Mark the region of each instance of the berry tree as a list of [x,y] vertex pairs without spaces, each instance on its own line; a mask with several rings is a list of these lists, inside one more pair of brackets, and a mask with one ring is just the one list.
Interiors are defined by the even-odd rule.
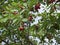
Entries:
[[[37,42],[30,38],[31,35],[34,39],[35,37],[40,38],[38,39],[42,41],[39,43],[43,43],[46,41],[43,39],[47,38],[49,41],[49,43],[52,42],[51,39],[55,38],[55,39],[59,45],[60,41],[60,37],[59,39],[60,33],[60,13],[57,12],[57,10],[60,5],[59,1],[60,2],[59,0],[0,0],[0,43],[4,42],[5,44],[6,45],[37,45]],[[42,7],[44,8],[44,12],[43,13],[39,13],[39,9],[41,9],[41,5],[46,5],[46,8]],[[34,23],[35,19],[37,16],[42,18],[40,19],[39,19],[37,24],[30,25],[33,23]],[[37,11],[37,15],[32,13],[36,13]],[[47,11],[49,8],[49,12]]]

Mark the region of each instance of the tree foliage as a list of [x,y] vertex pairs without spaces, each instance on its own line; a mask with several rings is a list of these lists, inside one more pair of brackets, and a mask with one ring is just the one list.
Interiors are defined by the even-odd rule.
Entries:
[[[57,11],[57,8],[56,7],[60,5],[60,4],[56,4],[60,1],[58,0],[59,1],[51,0],[43,0],[45,1],[41,0],[0,0],[0,43],[3,42],[5,42],[6,45],[37,45],[37,43],[31,39],[30,40],[29,36],[38,37],[41,41],[42,42],[46,42],[44,41],[45,37],[49,39],[49,41],[54,38],[56,39],[57,43],[60,43],[60,37],[59,39],[60,29],[60,13],[57,13],[56,9]],[[40,4],[47,5],[46,8],[46,9],[50,9],[48,13],[44,8],[45,11],[44,12],[40,14],[38,10],[42,7],[39,7],[42,5]],[[36,15],[29,12],[37,13],[36,12],[38,13],[37,16],[42,17],[39,21],[38,19],[38,23],[31,26],[31,22],[32,23],[36,20],[33,18],[36,18]]]

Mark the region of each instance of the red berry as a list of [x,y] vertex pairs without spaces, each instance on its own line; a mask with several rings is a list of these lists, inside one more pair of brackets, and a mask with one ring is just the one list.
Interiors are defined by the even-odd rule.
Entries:
[[24,27],[22,25],[19,29],[20,31],[24,30]]
[[40,10],[40,3],[38,3],[35,5],[35,9],[37,12],[39,8]]

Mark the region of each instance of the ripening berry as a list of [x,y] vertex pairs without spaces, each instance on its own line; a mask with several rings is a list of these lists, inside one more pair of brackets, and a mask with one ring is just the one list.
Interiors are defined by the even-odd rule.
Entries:
[[43,2],[47,2],[47,0],[43,0]]
[[38,3],[35,5],[35,9],[37,12],[39,8],[40,10],[40,3]]
[[18,14],[18,11],[14,11],[13,13],[14,15]]
[[29,21],[32,21],[33,17],[30,15],[28,18]]
[[24,29],[24,27],[22,26],[18,29],[21,31],[25,30]]
[[48,4],[50,4],[56,1],[57,0],[43,0],[43,2],[48,2]]
[[48,4],[49,3],[52,3],[56,1],[54,0],[49,0]]

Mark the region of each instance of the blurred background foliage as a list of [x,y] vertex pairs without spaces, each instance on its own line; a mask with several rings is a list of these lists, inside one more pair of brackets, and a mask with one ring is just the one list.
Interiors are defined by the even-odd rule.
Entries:
[[[48,38],[48,39],[50,43],[51,39],[56,38],[54,39],[58,42],[56,43],[60,43],[60,13],[55,12],[57,13],[55,13],[53,12],[57,10],[56,6],[60,6],[60,4],[56,4],[59,2],[60,2],[59,0],[58,1],[52,0],[0,0],[0,43],[5,42],[5,45],[37,45],[37,42],[32,39],[29,38],[29,36],[32,36],[33,38],[37,37],[41,40],[41,44],[42,43],[46,41],[43,39]],[[41,4],[46,5],[48,5],[45,7],[49,9],[50,7],[50,11],[48,13],[44,8],[45,11],[43,13],[39,14],[41,13],[38,13],[39,11],[37,10],[40,9]],[[36,13],[37,11],[38,14],[37,15],[38,16],[41,17],[39,16],[43,17],[39,20],[38,19],[38,24],[35,24],[31,26],[31,22],[32,23],[36,20],[33,18],[36,18],[36,15],[32,14],[33,13],[29,13],[32,12]]]

